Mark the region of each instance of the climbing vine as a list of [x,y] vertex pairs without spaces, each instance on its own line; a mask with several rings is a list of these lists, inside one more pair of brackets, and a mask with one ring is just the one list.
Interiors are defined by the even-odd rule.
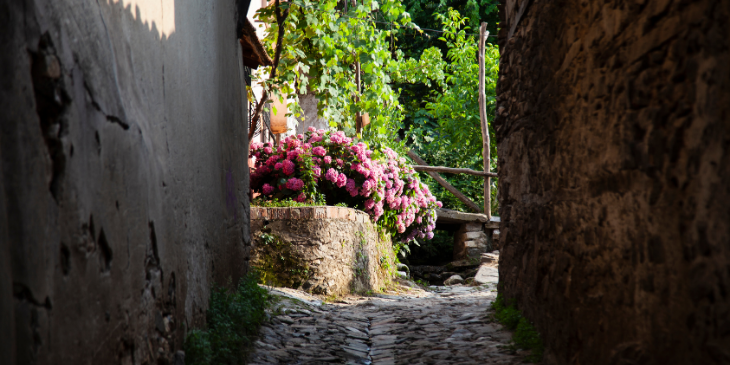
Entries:
[[[391,128],[403,118],[397,92],[391,85],[391,74],[398,74],[401,64],[398,59],[399,52],[391,52],[390,45],[394,30],[402,26],[414,26],[399,0],[359,0],[356,6],[342,6],[335,0],[297,0],[279,5],[289,10],[289,15],[281,26],[285,28],[277,77],[264,81],[265,87],[282,99],[290,99],[292,112],[296,114],[301,112],[297,95],[309,92],[316,94],[319,100],[319,112],[331,125],[352,135],[356,112],[369,112],[371,122],[368,133],[371,139],[390,140],[398,128]],[[276,20],[276,10],[273,5],[259,10],[257,15],[259,19],[269,24],[264,42],[270,52],[275,52],[276,42],[280,27]],[[361,70],[362,86],[359,91],[355,79],[357,62]],[[393,29],[380,29],[377,25],[377,20],[390,22]]]

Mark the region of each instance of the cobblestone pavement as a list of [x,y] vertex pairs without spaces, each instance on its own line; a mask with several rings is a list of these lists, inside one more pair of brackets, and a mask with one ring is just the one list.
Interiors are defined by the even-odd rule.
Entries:
[[367,297],[350,296],[332,303],[325,303],[304,293],[288,289],[270,288],[271,293],[282,297],[273,308],[271,321],[263,326],[249,361],[253,364],[433,364],[521,364],[524,354],[510,351],[511,333],[492,321],[487,309],[496,296],[496,282],[476,287],[464,286],[429,287],[429,291],[402,286],[386,295]]

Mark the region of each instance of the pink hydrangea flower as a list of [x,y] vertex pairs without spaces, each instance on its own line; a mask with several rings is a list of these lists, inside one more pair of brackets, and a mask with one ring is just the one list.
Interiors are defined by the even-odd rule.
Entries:
[[291,149],[296,148],[301,146],[301,141],[300,141],[296,139],[292,139],[287,142],[287,146]]
[[[343,173],[339,175],[336,183],[338,187],[342,187],[351,182],[352,182],[353,187],[355,185],[355,181],[351,179],[348,180],[345,174]],[[354,190],[357,192],[357,189]],[[358,194],[353,195],[354,196]]]
[[319,156],[325,156],[326,154],[326,150],[325,148],[321,146],[318,146],[313,148],[312,153]]
[[332,160],[331,156],[325,156],[324,158],[324,162],[325,164],[329,164],[333,161]]
[[294,200],[298,202],[304,202],[306,199],[306,197],[304,193],[300,193]]
[[286,183],[286,188],[296,191],[301,190],[304,185],[304,183],[301,179],[295,178],[290,178]]
[[289,160],[285,160],[281,163],[283,164],[282,168],[283,172],[287,175],[292,175],[294,172],[294,168],[295,166],[293,162]]
[[337,183],[338,176],[338,172],[332,168],[329,168],[325,174],[325,179],[334,183]]
[[268,154],[272,154],[273,152],[273,151],[271,147],[265,147],[264,150],[265,153]]
[[262,188],[262,189],[264,195],[268,195],[272,193],[275,189],[274,187],[270,185],[265,183]]

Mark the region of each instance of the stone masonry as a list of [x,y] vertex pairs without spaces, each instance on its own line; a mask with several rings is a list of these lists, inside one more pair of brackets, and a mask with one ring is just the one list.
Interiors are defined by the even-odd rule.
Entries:
[[454,260],[461,260],[470,258],[474,259],[478,259],[482,253],[488,252],[488,237],[484,230],[482,223],[466,223],[461,225],[454,235]]
[[[330,295],[341,295],[353,292],[379,291],[386,287],[395,271],[392,243],[388,234],[382,236],[378,233],[376,225],[372,223],[368,214],[351,208],[326,206],[312,207],[270,208],[251,207],[251,228],[253,233],[252,264],[262,270],[264,275],[273,275],[273,280],[294,285],[311,293]],[[271,253],[268,249],[273,244],[264,239],[268,235],[272,236],[282,248],[277,251],[278,260],[275,265],[270,265]]]
[[546,364],[730,364],[730,162],[730,1],[704,0],[626,0],[577,1],[503,0],[501,5],[500,60],[495,127],[498,152],[500,211],[500,279],[504,296],[515,303],[541,332],[547,345]]

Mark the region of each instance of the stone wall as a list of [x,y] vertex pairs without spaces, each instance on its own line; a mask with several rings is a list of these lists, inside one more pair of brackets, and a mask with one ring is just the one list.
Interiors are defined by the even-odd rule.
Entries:
[[276,285],[293,286],[316,294],[339,295],[354,292],[378,291],[386,287],[395,271],[392,243],[389,235],[380,236],[376,225],[372,223],[368,214],[351,208],[326,206],[328,207],[251,208],[252,254],[252,266],[258,267],[267,280]]
[[501,56],[495,125],[499,152],[501,236],[500,278],[504,295],[515,302],[542,333],[547,345],[547,364],[730,364],[730,156],[730,27],[730,2],[706,0],[626,1],[530,1],[517,24],[524,1],[506,0],[502,2],[499,41]]
[[164,364],[175,360],[175,352],[181,349],[186,329],[203,324],[211,283],[237,279],[246,271],[246,246],[250,241],[248,230],[248,171],[246,158],[245,93],[241,93],[236,37],[237,7],[248,8],[239,1],[36,0],[32,1],[13,0],[0,2],[0,267],[0,362],[7,364]]
[[454,234],[454,240],[453,261],[460,260],[470,259],[478,261],[482,253],[489,252],[492,248],[489,242],[489,237],[484,228],[484,224],[478,222],[474,223],[468,223],[462,224]]

